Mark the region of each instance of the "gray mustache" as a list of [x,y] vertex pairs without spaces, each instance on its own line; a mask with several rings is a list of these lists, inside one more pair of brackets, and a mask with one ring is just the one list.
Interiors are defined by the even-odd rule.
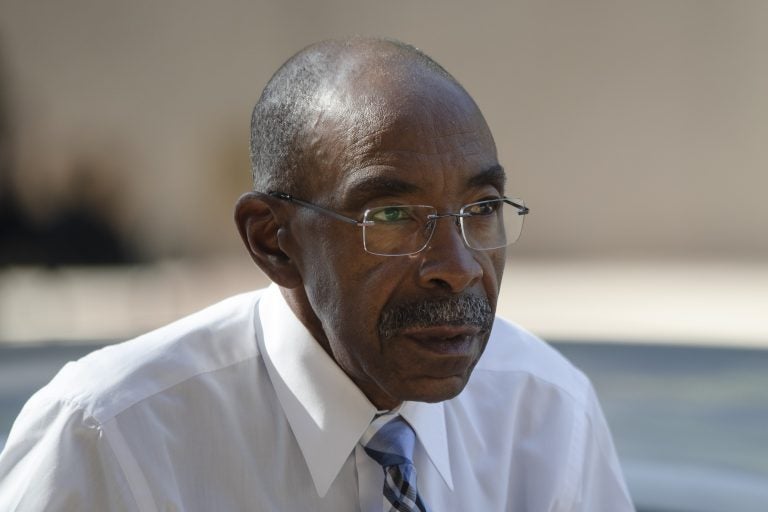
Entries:
[[393,305],[383,310],[381,316],[378,327],[380,339],[385,340],[394,336],[399,332],[407,328],[418,327],[427,327],[445,325],[463,325],[479,327],[484,330],[491,330],[494,318],[493,310],[489,301],[485,298],[472,295],[462,295],[460,296],[405,303]]

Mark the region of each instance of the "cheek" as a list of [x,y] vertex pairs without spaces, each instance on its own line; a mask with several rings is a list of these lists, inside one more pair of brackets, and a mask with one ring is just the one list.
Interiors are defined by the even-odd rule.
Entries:
[[325,283],[312,294],[313,306],[321,321],[335,358],[347,372],[355,377],[362,378],[371,373],[375,373],[373,367],[381,363],[382,348],[378,333],[378,325],[382,310],[392,297],[399,281],[390,268],[392,262],[372,260],[376,257],[361,256],[346,262],[330,265],[323,269]]
[[502,250],[493,255],[491,259],[492,265],[494,269],[496,281],[500,284],[503,274],[506,262],[506,250]]
[[491,301],[495,308],[496,301],[497,301],[506,261],[506,251],[494,251],[488,255],[489,257],[486,264],[483,281],[486,294]]
[[334,310],[333,318],[328,318],[328,322],[333,322],[337,334],[346,338],[365,338],[374,335],[377,331],[377,326],[383,305],[390,294],[389,283],[378,278],[379,273],[375,266],[361,264],[360,259],[349,258],[349,261],[342,261],[340,265],[336,265],[330,268],[328,277],[329,281],[328,286],[332,293],[319,297],[323,301],[332,301]]
[[[362,336],[374,331],[380,314],[375,304],[383,285],[374,283],[377,272],[376,262],[372,265],[362,247],[362,239],[358,240],[350,236],[331,236],[338,233],[330,233],[321,237],[316,234],[325,232],[318,229],[315,233],[316,239],[305,253],[305,260],[302,266],[305,289],[312,307],[319,319],[329,339],[337,339]],[[351,235],[360,234],[353,229]]]

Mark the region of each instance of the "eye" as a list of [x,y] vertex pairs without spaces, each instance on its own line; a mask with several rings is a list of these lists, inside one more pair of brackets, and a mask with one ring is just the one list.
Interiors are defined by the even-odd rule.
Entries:
[[413,218],[409,207],[403,207],[393,206],[391,207],[384,207],[373,210],[370,211],[369,218],[371,221],[386,223],[406,221]]
[[464,207],[464,212],[474,216],[477,215],[477,216],[490,215],[496,212],[500,208],[502,204],[501,200],[493,200],[491,201],[486,201],[470,204]]

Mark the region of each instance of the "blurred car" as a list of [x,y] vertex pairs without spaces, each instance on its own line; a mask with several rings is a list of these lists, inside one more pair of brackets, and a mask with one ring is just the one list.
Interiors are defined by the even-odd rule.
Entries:
[[[721,348],[651,344],[568,342],[551,343],[586,372],[594,383],[611,427],[630,491],[639,512],[765,512],[768,508],[768,349]],[[97,347],[93,345],[0,346],[0,448],[4,443],[13,420],[28,397],[51,378],[66,361],[76,359]]]

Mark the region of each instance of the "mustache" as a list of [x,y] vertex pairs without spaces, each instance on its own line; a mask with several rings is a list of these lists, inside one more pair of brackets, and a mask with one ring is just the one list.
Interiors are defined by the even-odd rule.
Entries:
[[491,329],[494,318],[494,313],[490,301],[486,298],[473,295],[460,295],[460,296],[432,299],[394,304],[384,309],[381,314],[378,326],[380,339],[385,340],[394,336],[404,329],[448,325],[460,325],[475,326],[487,331]]

